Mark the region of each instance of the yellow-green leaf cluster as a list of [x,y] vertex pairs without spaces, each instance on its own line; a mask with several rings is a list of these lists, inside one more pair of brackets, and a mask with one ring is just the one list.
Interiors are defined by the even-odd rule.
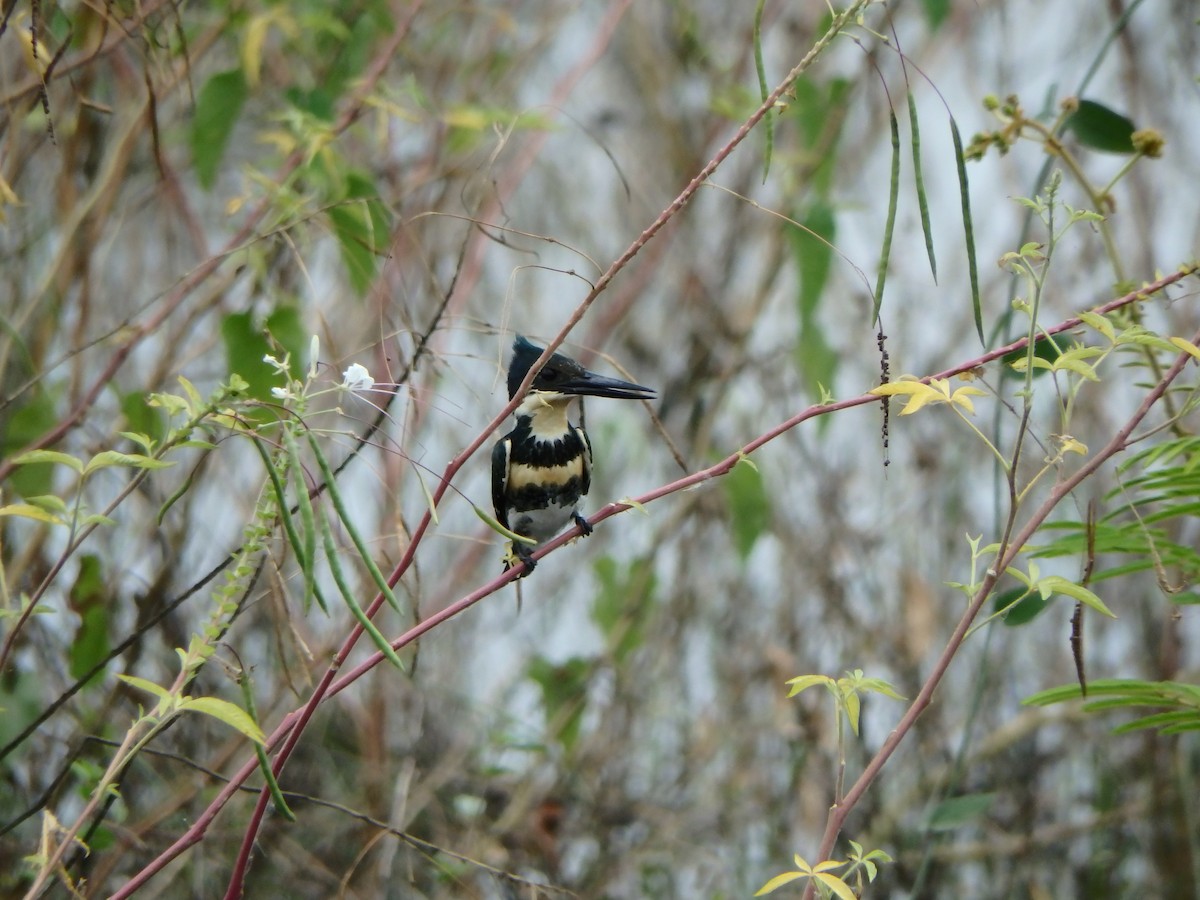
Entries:
[[878,396],[905,396],[909,398],[900,415],[910,415],[931,404],[947,403],[973,415],[974,407],[971,398],[977,396],[985,396],[986,392],[978,388],[966,386],[951,391],[948,379],[935,379],[927,383],[915,380],[901,380],[877,386],[868,393]]

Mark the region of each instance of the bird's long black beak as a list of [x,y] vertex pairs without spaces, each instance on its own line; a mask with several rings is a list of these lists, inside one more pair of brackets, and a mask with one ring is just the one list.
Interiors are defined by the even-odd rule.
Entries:
[[645,400],[655,399],[656,394],[653,389],[633,383],[596,374],[586,370],[581,374],[564,381],[555,386],[555,390],[562,393],[586,396],[593,396],[620,399]]

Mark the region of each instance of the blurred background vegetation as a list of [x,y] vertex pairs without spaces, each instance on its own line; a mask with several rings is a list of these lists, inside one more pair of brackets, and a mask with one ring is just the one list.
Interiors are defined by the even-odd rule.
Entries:
[[[159,720],[107,792],[102,777],[155,699],[145,682],[248,708],[266,733],[306,700],[355,623],[326,562],[332,554],[362,607],[377,592],[355,536],[385,576],[404,557],[445,466],[503,409],[506,354],[514,333],[552,339],[606,268],[648,227],[827,30],[825,3],[696,0],[476,3],[387,0],[91,3],[8,0],[0,36],[0,543],[0,894],[18,896],[47,878],[49,895],[109,896],[182,835],[253,751],[249,727],[219,704]],[[999,542],[1013,506],[997,456],[945,407],[901,419],[896,400],[815,417],[771,442],[726,476],[602,522],[591,537],[554,551],[523,584],[520,613],[508,586],[403,651],[404,671],[382,664],[319,707],[279,781],[297,821],[266,817],[245,880],[250,897],[745,897],[816,849],[838,781],[839,736],[828,695],[786,696],[790,677],[862,670],[914,698],[964,609],[973,538]],[[656,404],[589,404],[596,468],[589,511],[707,467],[816,402],[857,397],[888,375],[938,373],[1030,333],[1030,315],[1047,328],[1187,264],[1200,250],[1199,29],[1191,2],[898,1],[871,4],[595,302],[563,347],[591,368],[657,388]],[[846,837],[890,854],[869,896],[1188,897],[1200,890],[1199,701],[1155,695],[1184,728],[1112,732],[1133,715],[1021,703],[1036,692],[1075,682],[1069,596],[1022,602],[968,639],[928,709],[846,823]],[[1190,368],[1137,432],[1142,441],[1067,498],[1037,541],[1041,571],[1089,586],[1118,617],[1082,616],[1087,677],[1196,685],[1200,676],[1194,386]],[[1162,338],[1196,334],[1194,278],[1114,315],[1115,329],[1142,328],[1089,378],[1067,367],[1030,381],[998,361],[980,369],[973,422],[1027,480],[1052,460],[1029,505],[1079,462],[1054,452],[1059,434],[1094,449],[1111,439],[1174,358]],[[490,507],[487,446],[461,469],[376,627],[389,639],[499,576],[503,542],[473,512]],[[247,790],[142,894],[216,897],[229,879],[255,797]],[[844,749],[851,782],[906,708],[876,693]],[[316,452],[337,467],[342,516],[323,494],[297,548],[279,522],[322,477]],[[373,391],[338,389],[353,363],[370,370]],[[47,862],[73,825],[91,853],[69,842],[60,867]],[[891,205],[896,206],[885,285],[878,276]],[[202,635],[184,686],[177,652]],[[280,504],[256,446],[289,486]],[[1022,594],[1008,578],[985,614]],[[1101,330],[1063,335],[1107,350]],[[1065,229],[1070,209],[1100,212]]]

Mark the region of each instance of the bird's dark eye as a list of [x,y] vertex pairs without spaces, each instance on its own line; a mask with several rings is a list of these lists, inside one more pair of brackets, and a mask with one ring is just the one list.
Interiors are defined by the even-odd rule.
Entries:
[[557,380],[561,374],[558,369],[551,367],[547,367],[542,370],[541,374],[544,379]]

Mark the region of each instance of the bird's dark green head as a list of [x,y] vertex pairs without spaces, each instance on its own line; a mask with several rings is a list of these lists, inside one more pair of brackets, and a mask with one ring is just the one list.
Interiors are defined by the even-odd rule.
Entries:
[[[576,361],[560,353],[554,353],[535,377],[530,391],[575,395],[599,396],[620,399],[654,399],[654,390],[633,383],[598,375],[587,370]],[[544,349],[528,341],[524,336],[518,335],[513,343],[513,356],[508,371],[507,384],[510,400],[514,397],[523,380]]]

